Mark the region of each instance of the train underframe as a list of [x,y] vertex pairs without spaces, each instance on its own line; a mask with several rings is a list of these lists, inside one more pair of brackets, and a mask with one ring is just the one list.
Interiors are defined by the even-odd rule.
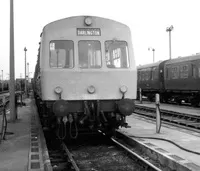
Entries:
[[110,100],[96,100],[74,101],[59,100],[55,101],[43,101],[36,95],[36,103],[42,124],[44,129],[56,131],[61,140],[67,138],[72,139],[76,139],[79,135],[96,133],[99,130],[110,136],[114,134],[115,130],[120,127],[128,127],[128,124],[126,122],[126,116],[132,114],[134,110],[134,101],[130,99]]
[[[147,97],[149,101],[154,102],[155,100],[155,95],[156,93],[160,94],[160,102],[169,103],[175,103],[180,104],[185,103],[189,103],[193,106],[199,106],[200,100],[200,92],[196,91],[160,91],[154,90],[156,91],[142,91],[142,96],[143,96]],[[139,98],[139,91],[137,97]]]

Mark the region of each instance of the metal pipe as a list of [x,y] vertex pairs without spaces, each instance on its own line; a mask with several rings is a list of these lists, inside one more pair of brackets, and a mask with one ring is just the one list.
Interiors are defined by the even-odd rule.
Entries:
[[160,98],[159,94],[156,94],[156,133],[160,133],[161,123],[160,108],[159,109],[160,103]]
[[143,89],[139,88],[139,96],[140,102],[142,105],[142,90]]

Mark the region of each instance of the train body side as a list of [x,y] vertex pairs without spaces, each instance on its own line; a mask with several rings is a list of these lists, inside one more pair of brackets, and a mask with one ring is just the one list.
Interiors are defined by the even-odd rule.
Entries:
[[200,55],[196,55],[198,56],[189,56],[191,57],[173,59],[165,64],[165,69],[164,67],[165,73],[165,87],[166,91],[172,91],[176,92],[185,91],[185,92],[200,91],[200,86],[199,88],[200,82],[200,77],[199,73],[200,65]]
[[141,66],[137,68],[138,72],[138,88],[137,90],[139,94],[139,89],[140,87],[142,91],[142,95],[147,96],[151,100],[153,99],[156,93],[159,93],[164,92],[165,88],[164,79],[164,65],[166,61],[160,61],[155,63],[142,66]]

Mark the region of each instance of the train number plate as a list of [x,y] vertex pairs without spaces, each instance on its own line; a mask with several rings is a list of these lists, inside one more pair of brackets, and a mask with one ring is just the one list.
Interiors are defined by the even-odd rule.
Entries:
[[99,28],[77,28],[77,35],[80,36],[101,36],[101,32]]

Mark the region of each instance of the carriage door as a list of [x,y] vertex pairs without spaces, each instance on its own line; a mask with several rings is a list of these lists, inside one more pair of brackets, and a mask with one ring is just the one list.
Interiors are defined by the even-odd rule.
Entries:
[[162,91],[164,91],[165,87],[164,84],[165,86],[164,81],[164,66],[165,62],[166,62],[168,61],[164,61],[160,63],[159,66],[159,81],[160,81],[159,85],[160,85],[159,89]]

